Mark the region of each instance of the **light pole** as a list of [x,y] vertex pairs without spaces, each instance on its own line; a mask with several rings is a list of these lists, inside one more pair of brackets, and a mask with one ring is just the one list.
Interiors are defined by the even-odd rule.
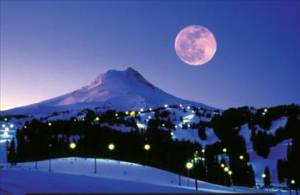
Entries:
[[[71,150],[75,150],[77,146],[75,142],[71,142],[69,145],[69,147]],[[75,161],[75,156],[74,159]]]
[[[292,189],[294,189],[296,182],[293,178],[291,181],[290,179],[290,195],[292,193]],[[297,195],[298,195],[298,192],[296,188],[295,189]]]
[[96,175],[97,171],[97,161],[96,156],[95,154],[94,161],[94,172]]
[[144,145],[144,149],[146,152],[146,163],[150,163],[148,162],[149,160],[148,152],[149,152],[151,148],[150,143],[149,145],[148,143]]
[[188,178],[186,179],[188,179],[187,182],[187,187],[189,184],[190,171],[193,167],[193,163],[191,162],[187,162],[185,166],[186,166]]
[[266,180],[267,176],[264,172],[261,176],[263,180],[264,184],[264,187],[266,187],[265,182],[265,178]]
[[51,172],[51,152],[52,144],[49,144],[49,154],[50,152],[49,162],[48,171]]
[[230,180],[230,185],[233,185],[232,178],[232,171],[230,170],[229,169],[228,173]]

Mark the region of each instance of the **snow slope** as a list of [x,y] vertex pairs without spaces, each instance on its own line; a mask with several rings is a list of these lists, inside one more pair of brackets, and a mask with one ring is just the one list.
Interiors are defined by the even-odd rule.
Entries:
[[90,84],[72,92],[67,94],[34,104],[5,111],[2,111],[2,115],[13,114],[38,114],[56,112],[60,111],[79,110],[86,108],[95,108],[97,107],[103,109],[113,108],[117,110],[122,110],[131,109],[133,110],[141,108],[158,107],[167,104],[185,104],[212,109],[211,107],[198,103],[181,99],[167,93],[156,87],[149,82],[140,74],[135,70],[131,68],[127,68],[125,71],[110,70],[105,73],[101,74]]
[[[64,158],[60,159],[51,159],[51,172],[48,171],[49,165],[49,161],[38,161],[36,170],[34,162],[24,163],[18,164],[15,168],[7,167],[3,168],[0,173],[0,192],[4,193],[23,194],[30,192],[116,192],[195,192],[194,184],[194,180],[185,177],[181,177],[181,186],[178,185],[179,179],[178,175],[158,169],[137,164],[119,161],[101,159],[97,159],[97,173],[94,173],[94,159],[72,158]],[[212,184],[206,182],[198,181],[200,192],[231,193],[229,192],[264,192],[262,191],[248,188],[228,187]]]

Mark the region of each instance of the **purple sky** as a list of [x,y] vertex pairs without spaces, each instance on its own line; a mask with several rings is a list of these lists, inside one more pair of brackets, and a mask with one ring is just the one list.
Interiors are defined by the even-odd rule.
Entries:
[[[181,0],[155,1],[79,1],[56,1],[13,1],[2,0],[0,10],[1,22],[0,97],[0,106],[1,110],[33,103],[72,91],[89,83],[99,74],[109,69],[124,69],[129,66],[133,67],[155,85],[168,92],[179,97],[196,101],[220,108],[225,108],[246,105],[261,107],[281,104],[300,103],[300,57],[299,53],[300,39],[300,1],[185,1]],[[184,64],[176,55],[174,48],[174,40],[178,32],[184,27],[193,24],[203,25],[213,32],[217,40],[218,48],[215,56],[207,65],[195,67]]]

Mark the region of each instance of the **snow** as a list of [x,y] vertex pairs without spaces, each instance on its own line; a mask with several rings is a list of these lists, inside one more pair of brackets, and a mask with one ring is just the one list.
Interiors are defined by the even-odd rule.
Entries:
[[102,126],[100,127],[106,127],[116,130],[123,132],[130,132],[135,129],[132,127],[126,126],[123,124],[114,124],[112,125],[105,123],[100,125]]
[[281,117],[277,120],[273,121],[272,122],[270,129],[268,130],[268,134],[275,135],[275,134],[278,129],[286,126],[288,119],[287,117]]
[[[249,153],[250,159],[250,163],[253,167],[255,174],[257,184],[258,183],[263,183],[262,178],[261,176],[264,171],[265,167],[268,166],[270,171],[271,179],[272,183],[278,185],[277,170],[277,160],[282,159],[286,159],[287,151],[287,147],[291,140],[286,140],[280,143],[275,146],[270,148],[270,152],[266,160],[265,158],[264,158],[258,155],[253,149],[253,144],[251,140],[251,129],[249,129],[248,124],[248,122],[240,127],[240,130],[239,135],[241,135],[244,139],[246,143],[247,151]],[[287,119],[286,117],[281,117],[281,118],[275,121],[273,121],[271,127],[269,131],[266,131],[270,134],[271,133],[275,133],[278,128],[281,127],[285,126]],[[260,131],[264,131],[261,128]]]
[[248,123],[245,124],[240,127],[239,135],[243,137],[245,141],[247,149],[247,152],[249,152],[253,151],[253,145],[251,139],[251,129],[249,129],[248,124]]
[[291,144],[291,140],[284,140],[284,141],[280,143],[275,146],[270,148],[270,152],[267,159],[265,159],[262,157],[256,154],[256,153],[253,149],[253,151],[249,153],[250,158],[250,162],[252,165],[255,172],[256,178],[256,182],[259,183],[263,183],[261,176],[264,171],[265,167],[268,166],[270,171],[270,175],[271,181],[273,184],[278,185],[279,183],[277,175],[277,160],[282,159],[286,159],[287,153],[287,147],[290,142]]
[[[0,192],[16,194],[24,194],[28,192],[71,192],[75,193],[86,192],[136,192],[171,192],[175,193],[182,192],[195,192],[194,180],[186,177],[181,176],[181,186],[178,185],[179,180],[179,176],[173,173],[150,167],[144,166],[138,164],[112,160],[97,159],[97,173],[94,173],[94,159],[72,158],[51,159],[51,172],[48,171],[49,161],[41,161],[37,162],[37,169],[34,168],[35,162],[20,163],[15,167],[6,167],[1,170],[0,175],[1,180],[0,185]],[[262,192],[264,191],[254,189],[235,187],[227,187],[200,181],[198,181],[199,191],[202,192],[227,193],[234,192]]]

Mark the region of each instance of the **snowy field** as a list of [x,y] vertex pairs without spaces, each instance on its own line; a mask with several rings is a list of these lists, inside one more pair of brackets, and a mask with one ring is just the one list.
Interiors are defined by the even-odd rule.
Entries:
[[[25,194],[29,192],[68,192],[75,193],[86,192],[90,193],[95,192],[183,192],[195,192],[195,181],[186,177],[181,177],[181,185],[179,185],[179,176],[173,173],[150,167],[144,166],[137,164],[112,160],[97,159],[97,171],[95,174],[94,163],[94,159],[74,158],[63,158],[59,159],[55,159],[37,162],[37,169],[35,162],[21,163],[15,167],[11,167],[7,165],[2,165],[0,172],[0,194]],[[263,193],[264,191],[254,189],[235,187],[226,187],[205,182],[198,181],[199,191],[202,192],[227,193],[238,192]],[[51,164],[51,169],[49,172],[49,161]]]

